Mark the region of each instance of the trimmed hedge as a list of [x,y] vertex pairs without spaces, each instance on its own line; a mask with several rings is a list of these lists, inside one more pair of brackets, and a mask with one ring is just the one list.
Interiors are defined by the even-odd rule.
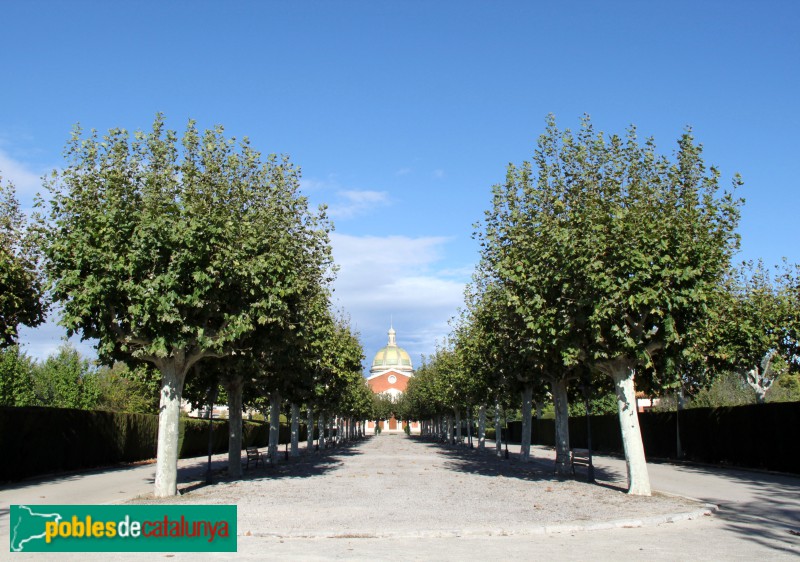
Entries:
[[0,480],[15,480],[39,474],[96,467],[151,458],[155,457],[158,417],[153,415],[38,407],[0,407],[0,448],[6,456],[6,462],[0,464]]
[[[0,407],[0,448],[6,456],[6,462],[0,464],[0,481],[13,481],[37,475],[72,470],[87,469],[155,458],[157,447],[158,419],[156,415],[40,407]],[[208,420],[181,418],[178,456],[185,458],[208,454]],[[268,425],[263,422],[243,421],[243,448],[249,446],[265,447],[268,442]],[[213,451],[218,454],[228,450],[228,420],[215,420],[212,439]],[[279,434],[279,443],[287,443],[290,438],[290,428],[282,423]],[[300,441],[306,441],[305,425],[300,425]]]
[[[800,402],[786,402],[748,405],[722,408],[697,408],[682,410],[676,422],[677,412],[646,412],[639,415],[645,453],[648,458],[677,459],[677,430],[679,425],[683,459],[710,464],[720,464],[800,474],[800,454],[796,432],[800,425]],[[618,418],[613,415],[591,416],[592,445],[595,451],[624,454]],[[532,442],[539,445],[554,446],[555,425],[552,419],[532,419]],[[587,448],[587,423],[585,417],[573,417],[569,421],[571,447]],[[521,439],[521,422],[508,422],[509,441],[519,443]]]

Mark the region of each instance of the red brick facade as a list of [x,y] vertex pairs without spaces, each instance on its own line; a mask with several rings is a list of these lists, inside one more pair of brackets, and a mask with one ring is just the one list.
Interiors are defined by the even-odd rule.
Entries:
[[[392,370],[391,370],[367,380],[370,387],[374,393],[380,393],[385,392],[391,389],[395,389],[401,392],[405,392],[408,384],[409,376]],[[390,382],[390,376],[394,376],[396,382]]]

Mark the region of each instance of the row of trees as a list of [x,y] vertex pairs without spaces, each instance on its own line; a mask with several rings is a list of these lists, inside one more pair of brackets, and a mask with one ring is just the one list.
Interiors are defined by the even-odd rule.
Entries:
[[552,397],[556,423],[557,473],[569,472],[568,403],[582,389],[612,387],[616,398],[631,494],[651,494],[636,407],[636,388],[650,394],[705,387],[716,374],[733,369],[764,393],[779,372],[797,369],[800,298],[800,278],[796,267],[785,266],[772,276],[761,263],[731,269],[731,260],[739,245],[737,229],[742,201],[734,195],[742,180],[735,176],[730,190],[720,190],[718,169],[704,165],[701,147],[686,130],[672,158],[658,154],[653,139],[640,142],[633,127],[623,137],[596,132],[587,116],[578,131],[560,130],[551,116],[531,161],[508,167],[505,183],[493,187],[492,204],[476,234],[481,244],[481,260],[466,295],[466,308],[454,324],[452,336],[425,365],[409,386],[408,398],[420,419],[445,414],[457,419],[464,410],[477,405],[482,419],[488,404],[515,403],[523,410],[522,458],[529,456],[532,403]]
[[201,132],[191,120],[181,138],[167,127],[159,114],[149,132],[114,129],[103,136],[76,127],[66,148],[64,166],[44,179],[48,198],[39,198],[32,226],[27,228],[10,184],[3,184],[0,267],[2,329],[5,345],[16,342],[18,325],[36,326],[45,319],[45,296],[58,305],[67,334],[97,341],[99,360],[108,366],[121,359],[133,370],[147,363],[160,372],[159,425],[155,496],[176,494],[179,414],[182,398],[204,403],[213,398],[220,383],[225,388],[230,408],[230,471],[240,473],[241,408],[270,400],[276,443],[280,403],[292,402],[295,421],[303,404],[312,426],[315,418],[366,418],[373,401],[361,374],[362,347],[347,320],[331,311],[329,286],[334,274],[329,238],[331,226],[323,208],[312,210],[299,191],[300,170],[285,157],[260,155],[248,142],[226,138],[222,126]]

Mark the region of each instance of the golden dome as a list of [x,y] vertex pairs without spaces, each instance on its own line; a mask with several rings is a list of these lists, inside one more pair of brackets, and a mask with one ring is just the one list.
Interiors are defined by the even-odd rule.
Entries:
[[375,354],[370,371],[372,373],[388,370],[395,370],[401,372],[409,372],[413,373],[413,368],[410,356],[405,350],[396,344],[396,333],[392,327],[388,333],[389,339],[387,346],[383,347]]

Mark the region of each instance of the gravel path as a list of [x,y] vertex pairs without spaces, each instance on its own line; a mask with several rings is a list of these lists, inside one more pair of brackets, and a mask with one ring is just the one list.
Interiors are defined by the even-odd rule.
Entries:
[[[313,455],[270,468],[251,470],[246,479],[197,488],[178,498],[170,498],[167,503],[238,504],[238,530],[241,536],[290,538],[307,537],[367,538],[376,537],[435,537],[485,535],[517,535],[591,527],[639,526],[643,520],[656,524],[674,514],[699,514],[703,505],[681,498],[657,494],[649,498],[629,496],[618,489],[571,480],[559,481],[540,465],[499,459],[489,452],[449,448],[402,435],[383,435],[347,447]],[[154,503],[153,499],[142,498],[137,502]]]

